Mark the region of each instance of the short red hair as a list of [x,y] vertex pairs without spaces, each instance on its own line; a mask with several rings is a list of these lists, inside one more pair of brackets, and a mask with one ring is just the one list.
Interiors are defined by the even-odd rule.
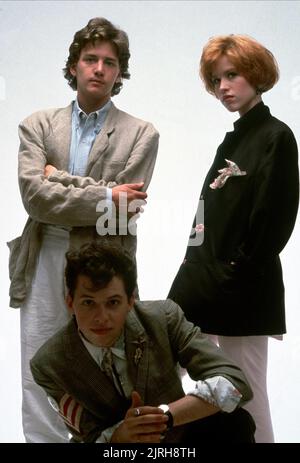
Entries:
[[200,64],[200,76],[204,83],[207,91],[214,95],[215,91],[212,79],[212,68],[220,57],[226,55],[240,74],[243,75],[248,82],[261,93],[265,92],[271,89],[279,79],[279,72],[278,65],[272,53],[262,45],[254,39],[248,36],[231,34],[227,35],[212,37],[204,47],[202,53]]

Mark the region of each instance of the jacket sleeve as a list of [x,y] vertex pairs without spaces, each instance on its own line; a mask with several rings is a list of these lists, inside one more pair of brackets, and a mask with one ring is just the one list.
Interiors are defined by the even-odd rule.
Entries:
[[49,405],[57,412],[64,422],[72,436],[75,442],[95,442],[104,429],[102,428],[98,418],[96,417],[79,402],[75,399],[49,376],[38,367],[38,366],[33,359],[30,363],[31,370],[36,383],[43,388],[48,397]]
[[58,182],[66,187],[73,185],[74,187],[83,189],[89,186],[104,186],[109,188],[126,183],[135,183],[144,182],[143,191],[146,191],[150,183],[152,177],[157,155],[158,148],[159,134],[149,122],[139,133],[130,153],[129,158],[124,169],[117,174],[115,180],[107,182],[103,179],[98,181],[91,177],[85,177],[72,175],[65,171],[57,170],[47,178],[51,182]]
[[166,311],[169,336],[175,359],[177,355],[179,363],[182,367],[186,368],[191,378],[196,381],[218,376],[222,376],[228,380],[242,394],[242,398],[238,406],[243,405],[253,397],[252,391],[248,382],[245,376],[240,368],[226,358],[218,347],[204,335],[201,332],[200,328],[194,325],[186,319],[183,312],[179,306],[173,302],[169,301],[170,303]]
[[31,218],[37,221],[56,225],[73,226],[94,226],[100,213],[95,213],[98,201],[106,199],[106,187],[112,187],[118,184],[140,181],[145,181],[144,190],[148,187],[154,167],[158,146],[158,134],[150,123],[144,129],[140,131],[128,155],[128,160],[123,170],[117,174],[115,180],[106,183],[104,179],[96,180],[91,177],[70,176],[67,172],[59,171],[48,179],[44,175],[44,169],[47,163],[47,154],[43,142],[45,136],[44,127],[34,119],[28,118],[19,127],[20,144],[19,155],[19,185],[24,206]]
[[266,152],[262,154],[264,160],[255,174],[255,179],[253,199],[253,204],[249,219],[249,231],[246,238],[238,252],[241,262],[260,263],[278,255],[284,248],[293,230],[297,214],[299,199],[299,187],[298,154],[296,141],[290,129],[272,135],[267,144]]

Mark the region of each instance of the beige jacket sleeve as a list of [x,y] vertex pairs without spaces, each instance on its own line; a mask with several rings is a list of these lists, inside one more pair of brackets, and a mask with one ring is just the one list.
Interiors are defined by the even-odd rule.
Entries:
[[103,179],[97,181],[93,178],[89,176],[83,177],[69,174],[68,171],[58,170],[49,176],[48,179],[51,182],[58,182],[67,187],[71,185],[77,188],[85,188],[89,186],[102,186],[110,188],[127,183],[134,183],[145,182],[142,191],[146,191],[149,185],[153,173],[158,149],[158,134],[152,125],[148,124],[143,129],[139,135],[133,147],[127,162],[124,166],[124,168],[117,172],[114,180],[106,181]]
[[[64,146],[62,138],[67,135],[70,137],[70,121],[66,120],[67,129],[61,129],[63,124],[46,112],[35,113],[20,124],[19,131],[20,140],[19,159],[19,184],[24,207],[32,219],[44,223],[67,226],[94,226],[100,213],[96,213],[96,205],[101,200],[106,199],[106,187],[112,187],[118,184],[145,181],[145,190],[150,182],[154,167],[158,148],[158,133],[151,124],[134,118],[118,110],[114,107],[107,124],[96,139],[90,154],[86,177],[70,176],[67,171],[70,144],[65,142],[65,148],[62,153],[57,150],[57,146]],[[47,164],[52,164],[59,170],[47,179],[44,175],[44,169]],[[60,130],[55,128],[59,126]]]

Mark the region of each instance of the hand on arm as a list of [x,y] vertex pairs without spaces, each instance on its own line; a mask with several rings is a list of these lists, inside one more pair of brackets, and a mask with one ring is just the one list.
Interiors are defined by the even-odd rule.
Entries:
[[123,198],[129,216],[139,212],[143,212],[142,206],[146,204],[147,193],[139,190],[144,186],[144,182],[139,182],[141,183],[136,183],[124,184],[116,186],[112,188],[112,199],[118,209],[120,205]]
[[[161,439],[161,435],[165,432],[168,419],[159,407],[143,406],[140,395],[136,391],[132,391],[132,403],[125,416],[124,420],[121,424],[115,431],[112,436],[111,443],[159,443]],[[136,410],[138,408],[140,414],[136,416]]]
[[44,171],[44,175],[47,177],[48,177],[54,173],[54,172],[58,170],[53,166],[49,164],[48,163],[45,167]]
[[[136,131],[135,143],[124,146],[119,142],[124,132],[121,125],[120,133],[116,135],[117,140],[112,139],[108,149],[108,156],[115,167],[111,168],[109,162],[102,166],[101,159],[90,168],[87,177],[74,176],[63,170],[55,170],[48,163],[48,155],[43,141],[48,135],[48,121],[44,120],[43,112],[39,117],[35,115],[27,119],[20,126],[19,175],[20,190],[25,208],[31,218],[37,221],[56,225],[75,226],[95,226],[99,215],[96,211],[97,202],[107,199],[107,188],[124,188],[124,185],[129,185],[129,192],[132,198],[140,200],[146,198],[140,189],[146,190],[151,179],[156,157],[158,145],[158,134],[150,124],[146,124],[131,130]],[[143,185],[132,188],[130,184],[142,181]],[[124,159],[124,163],[119,161]]]

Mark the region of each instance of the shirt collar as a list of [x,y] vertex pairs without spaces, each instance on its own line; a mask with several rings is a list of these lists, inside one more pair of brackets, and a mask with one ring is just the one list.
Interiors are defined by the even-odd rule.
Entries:
[[111,107],[112,105],[112,101],[110,100],[103,106],[97,110],[93,112],[88,115],[80,108],[77,97],[73,102],[73,114],[75,115],[76,119],[77,122],[80,123],[80,121],[83,116],[88,117],[94,115],[96,123],[98,123],[104,118]]
[[[86,348],[90,354],[96,361],[98,365],[101,365],[105,348],[100,347],[96,346],[88,341],[78,329],[78,332],[81,339]],[[122,332],[122,333],[116,342],[111,348],[111,350],[114,356],[120,359],[126,360],[125,349],[124,336],[124,332]]]

